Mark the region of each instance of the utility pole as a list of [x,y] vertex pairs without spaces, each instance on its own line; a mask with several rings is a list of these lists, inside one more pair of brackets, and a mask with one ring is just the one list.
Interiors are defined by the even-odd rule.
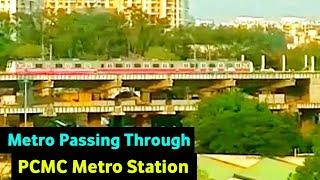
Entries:
[[41,27],[41,44],[42,50],[41,54],[42,56],[42,60],[45,60],[45,52],[44,37],[44,18],[43,13],[42,11],[40,15]]
[[27,102],[28,104],[27,99],[28,101],[27,95],[28,97],[27,88],[28,90],[27,85],[28,81],[26,78],[24,81],[24,124],[26,128],[27,126]]
[[52,53],[53,49],[52,42],[50,45],[50,61],[52,61],[52,55],[53,51]]
[[44,55],[45,51],[44,53],[45,50],[44,43],[43,28],[43,22],[41,17],[41,43],[42,51],[41,49],[42,60],[44,60],[44,59],[45,53]]
[[208,60],[211,60],[211,46],[209,45],[207,46],[208,52]]

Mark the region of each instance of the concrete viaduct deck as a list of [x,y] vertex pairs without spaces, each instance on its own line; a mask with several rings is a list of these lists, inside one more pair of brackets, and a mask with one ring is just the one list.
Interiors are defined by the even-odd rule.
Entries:
[[0,81],[5,81],[30,80],[92,80],[90,81],[97,80],[113,80],[118,79],[131,81],[129,80],[162,80],[166,79],[179,80],[212,80],[235,79],[240,79],[261,80],[276,79],[280,80],[291,79],[320,79],[320,72],[304,72],[298,71],[300,72],[277,72],[263,73],[259,72],[251,73],[224,74],[163,74],[126,74],[122,75],[108,74],[102,74],[80,75],[22,75],[4,74],[0,74]]
[[[179,112],[190,112],[198,110],[198,104],[192,101],[188,103],[176,105],[128,105],[114,106],[110,105],[106,106],[65,106],[43,107],[30,107],[26,108],[20,107],[0,107],[0,115],[19,114],[25,114],[23,113],[32,114],[42,114],[46,116],[54,116],[55,114],[70,113],[109,113],[112,115],[125,115],[129,113],[150,113],[166,115],[173,115]],[[289,110],[289,105],[287,104],[269,104],[269,110]],[[297,109],[320,109],[320,103],[318,104],[297,104]]]

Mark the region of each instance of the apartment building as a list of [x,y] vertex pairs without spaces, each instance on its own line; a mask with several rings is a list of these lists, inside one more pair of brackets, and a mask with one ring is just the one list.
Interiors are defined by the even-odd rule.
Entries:
[[31,13],[40,11],[43,7],[43,0],[16,0],[17,2],[17,12],[23,12],[21,13],[31,14]]
[[113,10],[119,13],[122,13],[126,15],[126,17],[130,17],[131,12],[133,7],[140,9],[147,14],[152,17],[157,18],[167,18],[171,26],[179,26],[185,24],[188,18],[188,14],[189,10],[188,0],[45,0],[44,5],[45,9],[55,12],[60,9],[64,9],[68,13],[77,10],[82,9],[97,8],[109,10]]
[[21,12],[29,14],[40,10],[45,9],[52,12],[56,12],[60,9],[62,9],[69,13],[76,10],[80,10],[94,8],[98,8],[106,10],[111,10],[116,12],[125,14],[129,19],[133,9],[140,9],[154,19],[161,18],[166,18],[171,27],[175,27],[187,24],[189,17],[189,4],[188,0],[0,0],[0,12],[6,12],[10,14],[13,14],[17,12]]
[[16,13],[17,8],[16,4],[16,0],[0,0],[0,12],[4,12],[7,13],[12,14]]
[[3,12],[11,14],[11,15],[16,13],[19,12],[29,14],[33,12],[35,12],[41,9],[43,6],[42,1],[44,0],[0,0],[0,12]]

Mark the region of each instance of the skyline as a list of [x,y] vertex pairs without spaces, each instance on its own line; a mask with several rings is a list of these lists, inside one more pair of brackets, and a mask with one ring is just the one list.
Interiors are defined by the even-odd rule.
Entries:
[[190,0],[190,13],[194,18],[199,19],[211,19],[218,23],[224,22],[228,22],[233,21],[236,17],[241,16],[250,16],[270,18],[278,18],[286,16],[294,16],[312,18],[316,18],[320,17],[320,12],[317,7],[320,7],[320,0]]

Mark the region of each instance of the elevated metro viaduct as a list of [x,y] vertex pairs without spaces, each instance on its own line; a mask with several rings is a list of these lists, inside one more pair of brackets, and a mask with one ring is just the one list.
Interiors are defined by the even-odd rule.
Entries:
[[[303,119],[303,115],[307,115],[320,112],[320,72],[315,70],[314,59],[312,59],[311,68],[307,71],[290,71],[286,69],[284,57],[283,62],[282,71],[270,72],[264,72],[265,60],[263,56],[261,70],[253,73],[233,74],[134,74],[113,75],[111,74],[100,75],[96,74],[90,75],[16,75],[0,74],[0,96],[7,95],[16,95],[17,103],[15,104],[4,105],[0,107],[0,114],[7,119],[11,116],[17,114],[38,114],[45,117],[54,117],[58,114],[68,113],[85,114],[87,118],[97,118],[96,114],[106,117],[115,116],[117,117],[129,115],[136,118],[138,126],[150,126],[150,117],[157,115],[174,115],[180,112],[188,112],[197,110],[197,104],[199,100],[193,98],[195,94],[202,98],[233,88],[239,88],[251,95],[251,97],[268,103],[271,110],[276,111],[287,111],[299,114]],[[5,89],[11,89],[13,92],[6,92]]]

